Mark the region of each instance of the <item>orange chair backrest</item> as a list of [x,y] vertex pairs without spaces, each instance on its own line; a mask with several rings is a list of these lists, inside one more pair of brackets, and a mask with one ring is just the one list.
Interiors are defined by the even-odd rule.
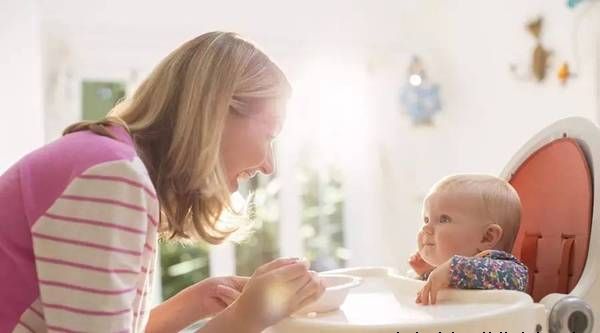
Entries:
[[522,205],[522,216],[520,229],[512,252],[529,267],[529,283],[528,292],[536,302],[550,293],[568,293],[575,287],[582,273],[587,258],[592,218],[593,198],[593,186],[591,173],[585,155],[574,139],[562,138],[547,144],[531,155],[512,175],[510,182],[519,194]]

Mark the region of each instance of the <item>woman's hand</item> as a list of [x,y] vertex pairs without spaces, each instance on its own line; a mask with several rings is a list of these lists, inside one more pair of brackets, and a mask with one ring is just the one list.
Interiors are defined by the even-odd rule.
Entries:
[[146,332],[178,332],[188,326],[204,318],[215,315],[221,312],[236,300],[244,288],[249,278],[245,277],[232,276],[228,277],[216,277],[203,280],[183,290],[152,310]]
[[234,302],[242,292],[249,278],[248,277],[232,276],[226,277],[217,277],[209,278],[197,283],[189,288],[191,293],[194,293],[200,302],[199,307],[204,317],[209,316],[213,316],[223,310]]
[[316,273],[308,270],[308,264],[302,260],[285,258],[275,260],[258,268],[245,286],[242,293],[231,307],[235,314],[233,318],[247,324],[251,331],[260,331],[272,325],[294,313],[306,305],[318,299],[324,291],[324,286]]
[[421,276],[434,270],[436,268],[424,261],[418,252],[417,252],[411,256],[408,261],[408,262],[411,267],[417,274],[417,275]]
[[416,303],[420,303],[424,305],[432,304],[436,304],[437,300],[437,295],[440,290],[448,287],[450,283],[450,260],[437,267],[430,273],[426,283],[424,287],[417,293]]

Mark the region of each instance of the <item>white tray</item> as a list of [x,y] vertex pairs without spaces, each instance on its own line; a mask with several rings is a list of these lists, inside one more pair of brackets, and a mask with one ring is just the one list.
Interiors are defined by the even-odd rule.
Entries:
[[533,302],[530,296],[525,293],[513,291],[450,290],[442,291],[439,295],[438,304],[434,306],[423,306],[415,303],[416,293],[424,282],[397,275],[387,268],[367,268],[339,269],[332,273],[359,276],[363,278],[363,282],[359,287],[352,289],[345,302],[338,311],[313,315],[298,315],[283,321],[265,332],[273,333],[338,332],[379,332],[383,333],[408,332],[458,333],[507,332],[538,332],[547,331],[544,306]]

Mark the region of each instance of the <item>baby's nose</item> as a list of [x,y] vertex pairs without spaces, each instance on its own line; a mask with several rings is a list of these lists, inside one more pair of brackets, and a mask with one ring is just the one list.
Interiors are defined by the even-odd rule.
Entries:
[[425,224],[422,229],[423,232],[429,234],[433,234],[434,229],[433,228],[430,224]]

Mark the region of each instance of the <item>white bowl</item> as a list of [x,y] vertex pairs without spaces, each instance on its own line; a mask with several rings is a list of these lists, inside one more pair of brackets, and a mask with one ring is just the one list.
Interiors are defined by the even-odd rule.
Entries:
[[361,278],[348,275],[328,274],[320,276],[324,283],[326,288],[324,293],[319,299],[296,312],[298,314],[319,313],[333,311],[337,310],[344,302],[351,288],[358,286],[361,282]]

